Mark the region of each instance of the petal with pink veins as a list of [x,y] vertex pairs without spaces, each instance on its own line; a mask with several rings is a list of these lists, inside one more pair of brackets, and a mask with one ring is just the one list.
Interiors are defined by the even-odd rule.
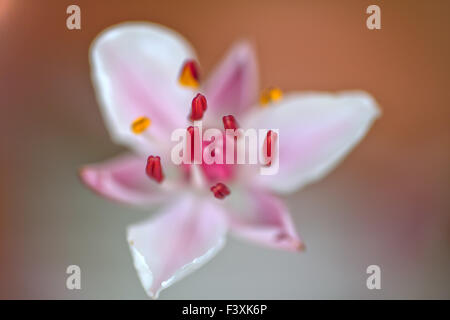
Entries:
[[107,161],[106,162],[84,166],[80,171],[80,178],[87,186],[97,193],[107,198],[128,204],[137,205],[149,205],[158,203],[166,199],[167,195],[163,190],[160,185],[148,178],[145,173],[146,158],[133,155],[126,154]]
[[[257,183],[278,192],[292,192],[308,183],[316,181],[333,169],[366,134],[375,119],[379,116],[380,112],[376,102],[369,94],[362,92],[345,92],[337,94],[307,93],[303,94],[298,93],[288,94],[279,104],[264,109],[249,116],[247,127],[267,129],[279,129],[279,169],[277,174],[271,175],[256,175]],[[261,149],[264,141],[259,141]]]
[[196,201],[191,197],[184,197],[173,205],[156,216],[148,220],[129,227],[127,236],[136,269],[141,282],[148,295],[153,298],[157,298],[160,292],[210,260],[224,245],[227,228],[226,216],[221,207],[211,201]]
[[233,197],[229,197],[227,204],[229,216],[230,230],[237,236],[258,244],[276,249],[292,251],[301,251],[305,249],[304,244],[298,235],[288,210],[280,199],[256,187],[243,191],[238,191],[233,188]]
[[220,120],[224,115],[231,114],[237,117],[248,109],[256,102],[258,93],[258,70],[256,56],[251,45],[246,42],[240,42],[233,46],[224,59],[213,72],[207,81],[204,88],[206,96],[208,100],[208,110],[206,117],[220,117]]
[[[154,146],[155,140],[168,139],[173,129],[184,127],[186,123],[190,104],[194,92],[180,85],[178,81],[180,71],[185,61],[195,58],[195,53],[186,40],[175,32],[160,25],[147,23],[125,23],[108,29],[97,37],[91,48],[91,56],[92,76],[98,98],[105,121],[112,137],[115,142],[132,147],[136,150],[145,152],[149,146]],[[151,125],[144,134],[136,135],[130,129],[132,122],[143,115],[151,119]]]

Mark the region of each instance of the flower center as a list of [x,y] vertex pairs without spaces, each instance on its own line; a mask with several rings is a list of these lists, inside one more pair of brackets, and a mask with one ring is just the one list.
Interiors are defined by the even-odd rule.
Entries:
[[[234,166],[234,164],[219,163],[215,163],[208,164],[204,161],[202,161],[201,168],[203,173],[205,177],[210,183],[214,183],[220,181],[227,181],[231,180],[234,176],[236,171]],[[225,142],[226,136],[222,134],[222,139],[221,143],[217,143],[213,140],[214,141],[204,141],[202,144],[202,154],[203,156],[206,148],[210,153],[211,157],[215,158],[216,157],[222,158],[223,162],[227,162],[225,161],[226,149],[226,144]],[[210,147],[209,147],[211,143],[216,143],[216,147],[210,151]]]
[[[235,171],[233,165],[224,163],[224,155],[226,155],[226,142],[225,144],[226,135],[222,133],[221,137],[222,141],[216,141],[216,136],[210,141],[206,141],[202,139],[199,139],[199,128],[192,126],[187,127],[186,148],[188,152],[187,156],[191,163],[192,164],[187,164],[188,168],[193,165],[197,165],[197,162],[202,171],[204,178],[210,183],[215,183],[221,181],[229,181],[234,175]],[[221,161],[204,161],[206,156],[216,159],[221,159]],[[199,143],[200,148],[196,149]]]
[[[220,163],[213,162],[209,164],[202,160],[200,166],[203,175],[210,184],[214,184],[210,189],[216,198],[223,199],[230,194],[230,190],[224,183],[218,181],[229,181],[233,176],[235,171],[232,164]],[[188,60],[183,65],[178,79],[180,84],[187,87],[196,88],[199,86],[199,76],[197,64],[194,60]],[[190,156],[191,164],[182,164],[181,169],[190,177],[194,171],[192,167],[196,165],[194,160],[197,160],[195,147],[196,133],[198,134],[198,128],[190,125],[187,129],[187,135],[186,140],[187,146],[186,150],[190,150]],[[164,178],[160,157],[151,155],[148,157],[145,170],[148,177],[158,183],[162,182]],[[220,144],[215,141],[204,141],[201,138],[201,152],[200,157],[203,157],[206,147],[212,158],[218,156],[223,157],[226,153],[226,135],[222,134],[222,140]],[[191,111],[188,117],[189,121],[197,121],[202,119],[205,111],[207,110],[207,101],[204,95],[198,93],[193,99],[191,105]],[[142,134],[151,124],[151,120],[145,116],[141,116],[131,123],[131,131],[136,134]],[[233,115],[226,115],[222,119],[225,130],[235,130],[239,128],[238,124]],[[271,100],[276,100],[277,96],[276,92],[272,92]],[[210,144],[214,142],[216,143],[213,149],[210,148]],[[269,149],[272,141],[268,140]],[[234,137],[235,141],[238,138]],[[223,154],[216,154],[218,152]]]

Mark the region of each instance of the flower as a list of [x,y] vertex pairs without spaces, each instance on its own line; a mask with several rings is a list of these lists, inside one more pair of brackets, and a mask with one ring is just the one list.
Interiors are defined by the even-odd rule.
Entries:
[[[87,165],[79,171],[82,181],[98,194],[117,201],[147,208],[164,203],[160,212],[145,221],[129,227],[127,235],[135,267],[143,287],[149,296],[156,298],[161,291],[208,261],[224,246],[227,231],[267,247],[294,251],[305,249],[303,242],[297,233],[288,210],[274,193],[289,193],[324,176],[361,140],[379,113],[375,100],[365,92],[345,92],[337,94],[314,93],[294,93],[282,94],[279,88],[266,89],[258,98],[258,73],[256,59],[251,45],[245,42],[237,43],[205,82],[200,78],[195,53],[186,40],[175,32],[159,25],[147,23],[128,23],[109,28],[94,41],[91,50],[92,77],[104,119],[114,142],[129,147],[130,152],[100,164]],[[278,128],[281,139],[266,137],[265,146],[279,143],[279,172],[275,175],[261,175],[247,166],[233,165],[176,165],[170,161],[171,133],[176,128],[188,128],[194,119],[202,119],[206,127]]]

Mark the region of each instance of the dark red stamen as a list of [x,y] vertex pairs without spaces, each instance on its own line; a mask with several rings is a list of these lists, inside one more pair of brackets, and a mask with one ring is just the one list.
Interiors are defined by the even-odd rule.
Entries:
[[222,118],[225,130],[227,129],[231,129],[236,130],[238,127],[237,121],[235,119],[233,115],[227,115]]
[[162,170],[162,168],[159,156],[149,156],[147,160],[146,171],[147,175],[152,179],[160,183],[163,181],[164,177]]
[[192,101],[192,105],[190,119],[193,120],[201,120],[203,116],[203,113],[206,111],[207,107],[207,102],[205,96],[204,96],[200,93],[196,95]]
[[264,156],[266,161],[265,161],[267,166],[270,166],[272,162],[272,144],[275,144],[276,137],[277,137],[276,133],[271,130],[270,129],[267,133],[264,144],[264,148],[263,153]]
[[195,130],[193,126],[189,126],[187,129],[187,133],[188,135],[186,140],[187,146],[186,150],[190,149],[190,156],[191,164],[194,160],[194,154],[195,156],[194,149],[194,142],[195,136],[194,134]]
[[225,184],[221,183],[217,183],[216,185],[211,187],[210,189],[213,193],[215,197],[219,199],[223,199],[230,194],[230,190],[229,189]]
[[266,150],[267,157],[271,157],[272,151],[271,145],[272,147],[272,132],[270,129],[267,133],[266,140],[267,143]]

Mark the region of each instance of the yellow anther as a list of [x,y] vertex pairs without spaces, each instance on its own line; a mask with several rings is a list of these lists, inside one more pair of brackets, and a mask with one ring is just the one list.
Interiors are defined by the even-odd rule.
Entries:
[[142,116],[133,121],[131,128],[132,132],[136,134],[140,134],[146,130],[151,124],[151,120],[148,118],[144,116]]
[[270,103],[275,102],[281,99],[283,94],[282,93],[281,89],[275,87],[273,88],[264,89],[260,97],[260,102],[263,107],[265,107]]
[[196,64],[193,60],[189,60],[183,65],[179,78],[179,83],[184,86],[195,88],[199,88],[199,81],[198,72]]

